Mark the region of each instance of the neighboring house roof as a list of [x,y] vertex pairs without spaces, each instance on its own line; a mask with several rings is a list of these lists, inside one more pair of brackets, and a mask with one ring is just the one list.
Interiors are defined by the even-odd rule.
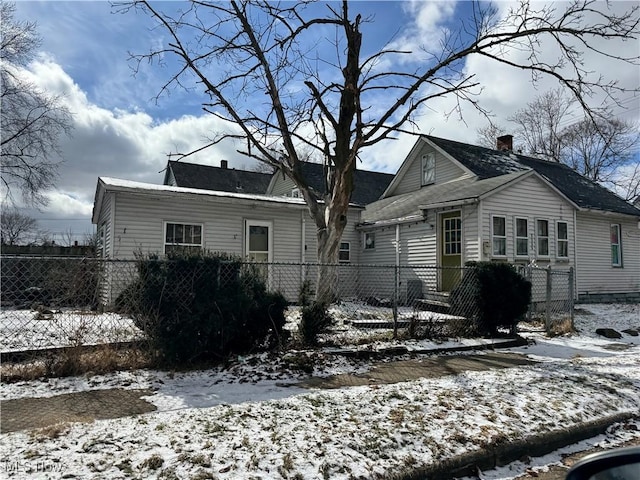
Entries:
[[97,224],[104,194],[109,191],[139,193],[171,195],[177,196],[200,196],[204,198],[214,198],[220,201],[250,205],[261,202],[297,208],[306,209],[306,205],[303,199],[261,194],[251,194],[227,192],[216,190],[209,190],[197,188],[188,188],[176,186],[152,184],[107,177],[99,177],[95,195],[92,219],[92,223]]
[[175,186],[216,191],[255,194],[265,194],[272,174],[251,171],[241,170],[197,164],[175,161],[168,161],[167,170],[163,184],[169,185],[172,178],[175,182]]
[[566,165],[556,162],[547,161],[507,151],[501,151],[426,135],[423,138],[457,161],[480,178],[484,179],[528,169],[534,170],[580,209],[598,210],[636,216],[640,216],[640,210],[636,208],[604,187],[584,177]]
[[396,221],[407,220],[422,216],[423,209],[439,207],[451,203],[461,204],[476,202],[482,198],[510,184],[533,174],[530,170],[522,170],[508,174],[489,178],[481,179],[474,177],[467,177],[435,185],[415,191],[395,196],[385,198],[367,206],[361,215],[361,221],[365,224],[381,223],[392,220]]
[[[351,199],[351,203],[359,205],[366,205],[379,199],[387,187],[394,177],[393,174],[356,169],[354,173],[354,188]],[[301,162],[301,171],[309,186],[321,194],[325,193],[324,170],[323,164],[307,162]],[[279,174],[283,173],[276,173],[274,176]]]

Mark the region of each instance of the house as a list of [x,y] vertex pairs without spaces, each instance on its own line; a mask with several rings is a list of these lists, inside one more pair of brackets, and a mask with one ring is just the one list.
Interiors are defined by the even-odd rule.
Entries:
[[[640,211],[611,192],[563,165],[517,154],[512,151],[510,136],[500,137],[496,150],[425,135],[419,138],[380,200],[367,205],[358,226],[364,237],[360,261],[364,263],[396,263],[402,265],[425,264],[459,268],[468,261],[504,261],[517,264],[566,269],[574,267],[577,298],[597,300],[625,297],[640,298]],[[459,279],[459,273],[453,268],[449,273],[445,270],[430,288],[449,291]]]
[[219,167],[176,161],[168,161],[163,184],[171,186],[250,194],[264,194],[267,190],[272,174],[266,173],[228,168],[227,160],[222,160]]
[[[200,249],[223,252],[259,261],[287,263],[312,263],[316,261],[316,227],[302,198],[295,198],[285,180],[272,181],[271,175],[230,169],[225,165],[217,167],[169,162],[163,185],[135,182],[119,179],[100,177],[97,185],[92,222],[97,225],[99,240],[99,256],[112,259],[134,259],[138,252],[165,253],[175,248]],[[359,264],[360,234],[355,228],[363,206],[353,203],[347,217],[348,228],[343,236],[340,251],[341,262]],[[388,174],[375,174],[376,186],[367,171],[356,174],[356,184],[361,175],[368,190],[362,198],[380,197],[393,176]],[[106,302],[112,302],[123,287],[115,285],[106,289]],[[288,196],[271,194],[269,181],[276,187],[288,189]],[[304,168],[314,174],[323,170],[321,165]],[[236,188],[239,182],[245,191],[255,193],[239,193]],[[358,199],[362,188],[357,187],[353,195]],[[286,279],[279,283],[276,278],[272,285],[282,287]],[[297,286],[289,293],[294,296]]]
[[[513,153],[510,136],[502,137],[496,150],[425,135],[419,138],[395,175],[357,170],[354,178],[355,188],[340,249],[340,262],[355,264],[414,265],[435,265],[446,267],[436,278],[408,278],[401,286],[405,293],[419,282],[429,289],[449,292],[459,280],[461,266],[472,260],[504,261],[517,264],[575,270],[575,293],[581,299],[640,298],[640,210],[565,166]],[[101,240],[100,253],[105,258],[131,259],[140,251],[164,253],[176,247],[222,251],[260,261],[310,263],[316,260],[316,228],[293,182],[279,172],[272,175],[231,169],[224,163],[219,168],[169,161],[163,186],[108,178],[98,179],[93,216]],[[311,187],[322,193],[324,172],[322,164],[304,163],[301,168]]]

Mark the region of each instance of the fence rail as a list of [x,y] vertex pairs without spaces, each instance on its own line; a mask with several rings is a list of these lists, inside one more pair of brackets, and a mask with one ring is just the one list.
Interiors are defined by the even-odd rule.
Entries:
[[[145,335],[127,312],[127,299],[134,285],[144,275],[136,260],[111,260],[91,258],[3,256],[0,260],[1,313],[0,318],[2,351],[23,351],[82,345],[121,344],[145,339]],[[462,335],[473,330],[468,308],[458,305],[457,312],[451,310],[449,290],[460,282],[470,271],[468,267],[454,268],[418,265],[370,265],[340,264],[334,266],[335,298],[330,313],[343,325],[360,328],[420,328],[431,329],[426,335]],[[571,270],[563,271],[526,267],[519,272],[532,282],[533,299],[529,311],[529,319],[542,318],[549,330],[558,322],[573,318],[573,275]],[[301,296],[306,293],[312,296],[319,264],[270,263],[241,265],[261,270],[268,289],[281,292],[291,304],[288,313],[292,321],[299,317]],[[218,269],[217,275],[234,275],[232,269]],[[158,260],[158,268],[163,268],[168,260]],[[191,294],[184,288],[185,302]],[[197,275],[211,274],[203,271]]]

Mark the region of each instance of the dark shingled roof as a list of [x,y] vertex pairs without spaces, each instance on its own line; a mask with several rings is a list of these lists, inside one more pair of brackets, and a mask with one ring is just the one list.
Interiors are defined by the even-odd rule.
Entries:
[[632,215],[640,216],[640,209],[636,208],[602,186],[584,177],[564,164],[547,161],[507,151],[500,151],[492,149],[425,135],[424,137],[435,144],[458,161],[481,179],[490,178],[527,169],[531,169],[535,171],[549,182],[580,208],[600,210]]
[[[203,189],[236,193],[257,194],[265,194],[272,174],[195,164],[175,161],[169,161],[167,167],[172,173],[176,182],[176,186],[190,188]],[[164,184],[167,184],[169,171],[165,177]]]
[[[354,176],[354,188],[351,199],[351,203],[362,205],[366,205],[379,199],[395,176],[393,174],[383,173],[356,169]],[[324,178],[323,165],[318,163],[302,162],[301,167],[302,174],[312,188],[318,192],[324,193]]]

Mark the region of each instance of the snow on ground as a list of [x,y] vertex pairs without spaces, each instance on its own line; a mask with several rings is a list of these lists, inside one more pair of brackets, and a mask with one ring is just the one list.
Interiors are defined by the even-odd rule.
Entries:
[[526,333],[534,344],[514,350],[544,360],[536,365],[400,383],[324,391],[283,386],[308,376],[295,366],[310,361],[317,366],[312,373],[320,375],[366,370],[368,364],[323,353],[292,352],[276,359],[268,355],[244,357],[224,369],[177,373],[152,371],[122,372],[118,374],[2,385],[2,399],[37,396],[96,388],[151,388],[155,392],[147,399],[157,406],[159,411],[139,416],[81,424],[67,424],[39,431],[2,434],[0,457],[12,461],[5,465],[16,478],[60,478],[66,474],[81,478],[266,478],[374,478],[425,465],[496,442],[519,438],[622,412],[640,413],[640,351],[635,338],[628,335],[619,340],[601,340],[591,333],[598,326],[620,328],[639,327],[640,311],[639,306],[588,306],[580,307],[594,314],[578,313],[575,324],[580,333],[549,339],[538,333]]
[[16,351],[28,349],[36,349],[83,344],[88,345],[106,343],[131,341],[141,337],[142,332],[134,326],[132,319],[113,313],[98,314],[88,311],[60,310],[45,313],[35,310],[1,309],[0,314],[0,327],[2,343],[2,351]]

